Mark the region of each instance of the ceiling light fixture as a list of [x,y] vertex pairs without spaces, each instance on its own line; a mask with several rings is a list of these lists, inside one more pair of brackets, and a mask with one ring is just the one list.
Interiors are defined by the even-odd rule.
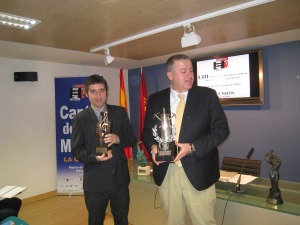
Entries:
[[181,44],[182,48],[188,47],[192,46],[197,45],[201,42],[201,37],[195,32],[195,28],[194,26],[190,24],[186,24],[184,27],[184,34],[182,38],[181,39]]
[[105,50],[105,48],[113,47],[122,44],[135,40],[155,34],[169,30],[184,26],[187,24],[191,24],[197,22],[198,22],[230,13],[260,5],[275,1],[276,0],[253,0],[248,2],[230,7],[210,13],[196,17],[183,21],[169,25],[152,30],[136,35],[125,38],[105,45],[97,47],[91,49],[90,52],[94,53],[103,50]]
[[18,28],[28,30],[35,26],[36,25],[41,22],[41,21],[29,18],[22,17],[14,15],[1,12],[0,13],[0,25],[3,25]]
[[105,56],[104,63],[106,65],[108,65],[113,62],[115,58],[110,55],[110,53],[109,48],[105,48],[104,51]]

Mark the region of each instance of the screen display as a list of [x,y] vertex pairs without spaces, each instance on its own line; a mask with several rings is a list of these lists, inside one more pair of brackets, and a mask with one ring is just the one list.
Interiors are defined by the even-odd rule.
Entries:
[[212,57],[204,58],[197,58],[192,60],[194,69],[195,81],[195,85],[212,88],[216,91],[222,105],[262,105],[264,101],[263,71],[263,64],[262,49],[239,53],[234,53],[224,54]]
[[250,97],[250,73],[249,58],[249,54],[242,55],[206,60],[197,62],[197,72],[198,70],[197,79],[197,84],[200,86],[211,87],[209,88],[215,89],[220,99],[221,98],[229,98],[246,97]]

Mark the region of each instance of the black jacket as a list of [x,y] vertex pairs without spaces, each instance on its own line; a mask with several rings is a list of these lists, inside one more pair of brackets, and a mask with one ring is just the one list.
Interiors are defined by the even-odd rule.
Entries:
[[110,189],[112,185],[129,185],[130,178],[127,161],[123,148],[125,147],[134,146],[136,143],[136,138],[131,127],[127,113],[123,107],[107,105],[107,110],[109,119],[111,122],[111,128],[112,132],[120,137],[120,144],[116,145],[117,144],[112,145],[112,150],[113,158],[107,161],[96,161],[96,125],[98,121],[93,109],[90,107],[77,114],[74,118],[72,128],[71,152],[80,162],[84,163],[83,189],[92,192],[97,192],[106,191]]

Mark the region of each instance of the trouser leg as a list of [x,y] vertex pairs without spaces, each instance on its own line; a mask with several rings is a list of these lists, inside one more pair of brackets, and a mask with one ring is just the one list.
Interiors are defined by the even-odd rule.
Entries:
[[129,190],[128,186],[124,186],[126,187],[115,187],[113,188],[113,192],[111,193],[110,202],[111,211],[113,215],[115,225],[128,225],[128,221],[129,203],[130,201]]
[[188,179],[182,167],[179,167],[175,164],[170,164],[167,173],[161,186],[159,186],[159,193],[166,213],[168,225],[184,225],[186,221],[186,209],[187,209],[193,224],[196,225],[214,225],[216,224],[214,216],[214,209],[216,201],[216,197],[215,184],[205,190],[199,191],[194,188]]
[[103,223],[105,219],[106,210],[108,203],[109,197],[109,193],[95,192],[90,192],[84,191],[84,194],[86,206],[89,214],[88,215],[88,224],[91,225],[103,225]]
[[170,164],[167,173],[161,186],[158,187],[160,198],[161,198],[167,219],[167,225],[183,225],[185,224],[186,212],[186,205],[181,192],[181,188],[180,175],[179,171],[184,169],[181,167],[179,167],[175,164]]

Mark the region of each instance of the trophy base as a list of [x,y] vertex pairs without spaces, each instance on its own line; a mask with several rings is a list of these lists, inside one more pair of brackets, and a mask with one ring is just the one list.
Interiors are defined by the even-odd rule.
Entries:
[[106,147],[96,147],[96,156],[100,156],[104,154],[105,154],[106,157],[107,155],[108,148]]
[[167,150],[159,150],[157,155],[156,156],[156,161],[174,161],[175,157],[176,159],[177,151],[177,147],[174,142],[170,142]]
[[142,175],[146,176],[150,174],[150,166],[143,166],[145,167],[141,166],[138,166],[138,175]]
[[281,198],[279,199],[273,199],[268,197],[266,201],[270,204],[274,205],[278,205],[283,204],[283,200]]
[[175,157],[174,152],[170,150],[166,150],[168,151],[159,151],[157,155],[156,156],[156,161],[174,161]]

